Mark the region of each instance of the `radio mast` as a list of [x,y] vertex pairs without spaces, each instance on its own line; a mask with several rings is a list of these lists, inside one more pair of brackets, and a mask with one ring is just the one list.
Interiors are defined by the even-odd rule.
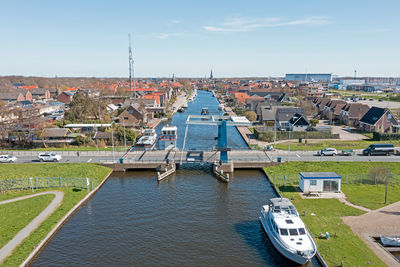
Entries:
[[134,70],[133,66],[134,62],[132,54],[131,43],[131,38],[130,34],[128,34],[129,40],[129,80],[130,92],[134,95],[132,96],[136,98],[135,86],[134,81]]

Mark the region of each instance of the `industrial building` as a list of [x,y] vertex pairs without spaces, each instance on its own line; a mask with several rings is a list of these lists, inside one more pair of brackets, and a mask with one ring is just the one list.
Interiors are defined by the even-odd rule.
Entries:
[[286,74],[285,76],[285,80],[288,81],[300,81],[319,82],[331,82],[332,78],[332,74],[309,74],[305,73],[303,74]]

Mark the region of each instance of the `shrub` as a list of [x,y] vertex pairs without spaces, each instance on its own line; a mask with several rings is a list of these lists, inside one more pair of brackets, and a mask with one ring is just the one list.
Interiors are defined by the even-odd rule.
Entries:
[[373,183],[380,184],[385,184],[387,179],[391,178],[392,173],[388,169],[384,167],[379,166],[371,169],[370,170],[368,174],[368,176],[371,180]]
[[374,132],[373,135],[373,140],[376,141],[396,140],[400,140],[400,134],[398,133],[384,133]]
[[253,111],[245,111],[244,114],[247,119],[252,122],[256,121],[257,118],[257,114]]

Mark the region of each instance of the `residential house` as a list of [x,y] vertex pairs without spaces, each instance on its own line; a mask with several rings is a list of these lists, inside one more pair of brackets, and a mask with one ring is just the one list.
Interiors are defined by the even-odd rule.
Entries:
[[24,95],[18,92],[13,92],[9,93],[0,93],[0,100],[6,102],[10,102],[21,101],[25,100],[25,99]]
[[[296,119],[301,119],[300,117],[306,118],[306,114],[304,109],[303,108],[291,107],[278,107],[276,110],[276,127],[281,130],[291,130],[291,124],[294,125],[292,124],[298,120]],[[300,123],[298,127],[301,127]],[[295,117],[293,120],[291,118]],[[292,120],[292,123],[289,122]]]
[[319,114],[319,115],[323,116],[323,112],[325,108],[325,107],[331,100],[329,98],[325,98],[321,97],[323,98],[315,98],[312,105],[315,111],[315,113]]
[[359,103],[347,103],[342,109],[340,113],[340,121],[344,124],[348,126],[354,126],[358,127],[360,119],[364,116],[366,112],[370,109],[368,105],[363,104]]
[[330,100],[324,107],[323,112],[323,116],[331,122],[333,122],[334,118],[334,114],[336,110],[336,106],[340,104],[339,108],[343,108],[346,103],[345,101],[341,100]]
[[310,127],[310,123],[306,118],[304,115],[297,113],[289,120],[289,126],[291,131],[305,131]]
[[148,119],[148,113],[144,106],[136,103],[131,105],[124,111],[119,115],[119,123],[129,127],[138,127],[140,124],[140,122],[146,123]]
[[58,101],[63,103],[66,104],[70,104],[76,91],[63,91],[65,92],[61,92],[58,96],[57,99]]
[[380,133],[389,132],[398,132],[399,127],[399,123],[397,119],[393,115],[389,109],[376,107],[371,107],[360,120],[360,124],[359,128],[363,131],[368,132],[382,132]]
[[40,135],[40,137],[44,143],[71,143],[75,140],[74,139],[69,137],[68,135],[72,134],[71,130],[67,128],[44,128]]

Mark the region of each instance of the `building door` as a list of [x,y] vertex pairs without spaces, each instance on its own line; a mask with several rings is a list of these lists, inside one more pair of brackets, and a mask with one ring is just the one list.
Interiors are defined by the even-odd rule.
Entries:
[[326,192],[337,192],[338,190],[338,182],[336,181],[324,180],[323,183],[323,191]]

